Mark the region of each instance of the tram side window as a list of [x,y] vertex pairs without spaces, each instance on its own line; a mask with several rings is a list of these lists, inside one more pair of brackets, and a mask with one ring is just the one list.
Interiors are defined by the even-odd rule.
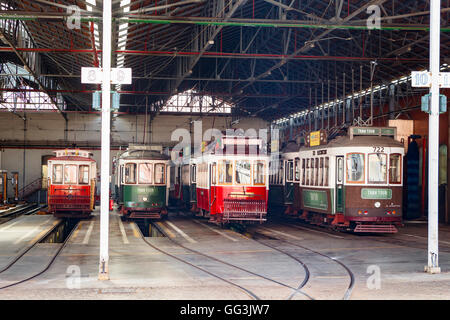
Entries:
[[140,163],[139,165],[139,169],[138,173],[139,177],[139,184],[150,184],[152,183],[153,171],[153,164],[149,163]]
[[351,154],[347,154],[347,182],[354,183],[364,183],[364,154],[358,153],[349,153]]
[[380,153],[377,153],[373,154],[369,154],[368,157],[369,174],[368,181],[370,183],[387,183],[387,155],[385,154]]
[[80,165],[79,168],[79,180],[78,178],[79,184],[89,184],[89,166],[87,165]]
[[287,166],[287,181],[293,181],[293,161],[291,160],[292,161],[288,161]]
[[319,185],[322,186],[324,185],[324,159],[322,156],[319,161],[320,161],[319,172]]
[[64,168],[64,184],[77,184],[77,165],[65,165]]
[[54,166],[53,164],[53,168],[52,183],[55,184],[61,184],[63,183],[63,179],[62,173],[63,165],[61,164],[55,164]]
[[[217,176],[217,164],[215,163],[213,163],[212,168],[212,184],[214,184],[214,186],[217,182],[216,178]],[[207,185],[206,183],[205,187]]]
[[310,159],[306,159],[306,181],[305,185],[309,185],[310,177]]
[[302,179],[301,184],[304,185],[305,185],[305,175],[306,167],[305,163],[306,163],[305,159],[302,159]]
[[127,163],[125,166],[125,183],[128,184],[135,184],[136,182],[136,164],[134,163]]
[[324,171],[324,186],[328,186],[329,176],[329,157],[327,157],[325,158]]
[[390,155],[389,168],[389,182],[391,183],[395,183],[400,184],[401,182],[401,155],[399,154],[392,154]]
[[232,161],[228,161],[227,160],[223,161],[220,161],[219,164],[219,170],[218,168],[219,176],[219,183],[225,183],[230,184],[232,183],[233,173],[233,166]]
[[315,159],[312,158],[310,159],[311,163],[311,168],[310,185],[313,186],[314,186],[314,180],[316,167],[315,169]]
[[191,183],[196,183],[196,169],[197,169],[196,165],[192,165],[191,172]]
[[344,173],[343,174],[344,170],[343,158],[341,157],[340,156],[337,160],[337,183],[341,184],[343,183]]
[[298,159],[295,159],[295,181],[300,181],[300,159],[296,158]]
[[284,163],[282,160],[279,165],[278,182],[279,184],[283,185],[284,183],[284,166],[283,168]]
[[253,173],[254,177],[254,184],[257,185],[264,185],[265,183],[264,175],[265,173],[265,166],[264,162],[258,161],[254,164],[254,169]]
[[243,184],[247,185],[251,183],[251,166],[249,161],[236,161],[235,166],[235,178],[236,184]]
[[315,186],[318,186],[319,184],[319,158],[316,158],[315,161]]
[[158,163],[156,164],[155,165],[155,184],[164,184],[165,182],[165,165],[162,163]]

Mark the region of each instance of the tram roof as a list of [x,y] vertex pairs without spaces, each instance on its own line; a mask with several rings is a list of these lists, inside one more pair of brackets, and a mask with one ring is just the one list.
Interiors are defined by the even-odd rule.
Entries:
[[130,150],[126,151],[119,156],[119,159],[130,160],[146,160],[144,159],[151,160],[170,160],[170,157],[157,151],[152,150],[132,149],[134,150]]

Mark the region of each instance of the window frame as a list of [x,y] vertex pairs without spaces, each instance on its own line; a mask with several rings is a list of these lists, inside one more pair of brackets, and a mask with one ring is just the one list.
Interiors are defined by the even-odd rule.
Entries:
[[[150,162],[141,162],[137,164],[137,184],[140,185],[151,185],[153,184],[154,168],[154,164]],[[151,165],[151,171],[150,178],[150,182],[141,182],[141,178],[140,173],[141,175],[141,166],[143,165]]]
[[[218,161],[217,170],[217,176],[218,174],[217,180],[217,184],[220,185],[233,185],[234,179],[234,161],[232,160],[220,160]],[[231,169],[232,172],[231,177],[231,182],[226,182],[227,172],[227,162],[231,164],[232,168]],[[223,167],[225,171],[223,172],[225,173],[223,182],[220,181],[220,172],[218,172],[222,170],[222,166]]]
[[[300,158],[295,158],[294,161],[294,175],[293,180],[296,182],[300,182],[301,169],[300,162],[301,164]],[[298,172],[298,177],[297,175]]]
[[[124,164],[124,184],[129,185],[136,185],[138,180],[137,177],[137,163],[133,162],[128,162]],[[129,182],[127,179],[127,167],[130,165],[134,165],[135,167],[135,175],[134,182]]]
[[[367,159],[367,168],[368,172],[367,177],[368,180],[367,181],[368,184],[388,184],[388,174],[389,168],[388,155],[387,153],[383,153],[379,152],[381,153],[368,153],[367,156],[368,156]],[[386,170],[384,182],[376,182],[370,181],[370,159],[369,159],[371,155],[377,155],[379,154],[384,155],[386,160]]]
[[[365,181],[366,176],[365,153],[361,152],[349,152],[351,153],[346,153],[345,160],[345,173],[344,171],[345,178],[345,182],[348,184],[365,184],[366,180]],[[354,154],[361,154],[363,157],[363,171],[362,169],[363,175],[363,180],[361,181],[349,181],[348,178],[348,156]]]
[[[90,165],[86,164],[79,164],[78,167],[78,184],[81,185],[89,185],[90,183]],[[87,169],[88,179],[87,177],[87,182],[81,182],[80,179],[81,167],[86,167]]]
[[[262,185],[266,185],[266,162],[263,160],[255,160],[253,163],[252,177],[252,181],[253,185],[257,185],[261,186]],[[255,179],[257,176],[258,171],[257,168],[258,164],[262,164],[263,165],[262,169],[263,175],[262,173],[263,181],[262,183],[257,183],[256,184]]]
[[[166,164],[161,162],[154,162],[156,163],[152,163],[153,167],[153,184],[156,185],[165,185],[166,183],[166,175],[167,177],[166,170]],[[162,181],[164,182],[157,183],[156,176],[157,172],[156,168],[158,165],[162,165],[163,166],[162,175],[163,173],[163,177]]]
[[[65,183],[63,183],[64,181],[64,166],[61,162],[61,164],[52,164],[52,180],[51,178],[52,184],[56,184],[61,185]],[[61,180],[58,182],[55,181],[54,176],[55,168],[56,166],[60,166],[61,168],[61,175],[60,173]]]
[[[251,186],[252,184],[253,172],[252,161],[244,159],[240,159],[242,160],[234,160],[233,162],[234,168],[233,173],[234,171],[233,179],[234,185],[243,186]],[[246,162],[250,164],[250,181],[248,184],[244,183],[237,183],[236,175],[237,173],[236,169],[237,167],[236,163],[238,162]]]
[[[388,182],[389,184],[400,185],[402,184],[403,177],[402,176],[402,167],[403,155],[400,153],[392,153],[390,155],[389,153],[389,158],[388,177]],[[400,171],[399,178],[399,182],[391,182],[391,177],[390,173],[391,167],[391,156],[393,155],[398,155],[399,157],[399,163]]]
[[[73,164],[67,163],[68,164],[64,164],[63,175],[63,184],[66,185],[78,185],[78,166],[77,164]],[[66,167],[75,167],[76,171],[75,175],[76,179],[76,182],[67,182],[65,177]]]

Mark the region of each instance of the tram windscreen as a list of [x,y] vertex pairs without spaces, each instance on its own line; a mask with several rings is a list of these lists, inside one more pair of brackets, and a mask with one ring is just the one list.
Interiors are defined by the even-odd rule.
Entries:
[[401,155],[399,154],[391,154],[390,157],[390,162],[389,177],[390,183],[401,183]]
[[136,164],[134,163],[127,163],[125,167],[125,183],[128,184],[135,184],[136,182]]
[[251,166],[249,161],[236,161],[236,162],[235,176],[236,184],[243,184],[247,185],[251,183]]
[[347,181],[350,182],[364,182],[364,154],[357,153],[353,153],[351,154],[347,154]]
[[265,184],[264,177],[265,176],[264,172],[265,166],[264,162],[256,162],[254,166],[254,184]]
[[63,166],[62,164],[56,164],[54,165],[53,166],[52,183],[57,184],[62,184],[63,180],[62,170]]
[[140,163],[139,166],[139,184],[150,184],[152,183],[153,173],[153,164],[149,163]]
[[232,163],[231,161],[222,161],[220,162],[219,163],[219,183],[232,183],[233,164]]
[[165,182],[165,165],[162,163],[158,163],[156,164],[155,165],[155,184],[164,184]]
[[80,165],[79,168],[79,184],[89,184],[89,166],[87,165]]
[[77,165],[65,165],[64,168],[64,183],[67,184],[77,184]]
[[375,154],[369,154],[368,157],[369,174],[368,181],[370,183],[387,183],[387,154],[377,153]]

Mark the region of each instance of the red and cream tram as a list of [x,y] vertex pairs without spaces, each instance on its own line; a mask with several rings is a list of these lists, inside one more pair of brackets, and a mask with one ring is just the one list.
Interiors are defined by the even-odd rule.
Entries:
[[55,217],[75,218],[88,217],[94,209],[95,204],[96,166],[96,162],[92,157],[92,153],[82,150],[66,150],[53,151],[57,155],[48,160],[48,209]]
[[243,223],[254,222],[262,223],[266,220],[268,193],[269,188],[268,181],[268,162],[269,158],[264,150],[263,139],[240,136],[225,136],[220,140],[212,143],[206,147],[207,151],[201,156],[194,159],[196,170],[196,193],[197,207],[204,216],[209,215],[211,222],[222,224],[233,222]]

